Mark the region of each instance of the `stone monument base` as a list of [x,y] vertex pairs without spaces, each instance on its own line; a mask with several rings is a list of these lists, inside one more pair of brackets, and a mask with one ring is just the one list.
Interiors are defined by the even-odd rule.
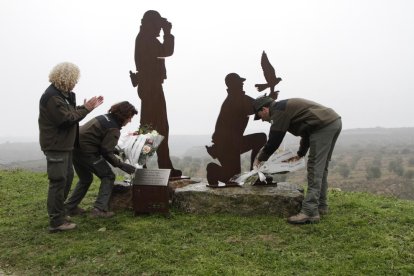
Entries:
[[[110,209],[115,212],[121,210],[133,210],[132,193],[132,187],[127,183],[115,181],[110,201]],[[191,184],[195,183],[195,181],[190,179],[185,179],[181,180],[169,181],[168,187],[170,188],[170,198],[172,201],[173,194],[175,189],[178,188],[184,187]]]
[[281,217],[286,217],[297,214],[301,208],[301,203],[304,197],[302,188],[286,182],[281,182],[276,185],[262,186],[255,186],[247,185],[240,187],[216,188],[208,188],[204,182],[193,184],[175,190],[173,201],[173,207],[184,212],[202,214],[227,213],[241,215],[255,215],[272,214]]
[[[301,188],[293,184],[285,182],[280,182],[276,185],[253,186],[249,185],[245,185],[241,187],[217,188],[208,188],[205,182],[196,183],[192,180],[183,180],[179,181],[169,181],[171,205],[177,210],[189,213],[202,214],[227,213],[241,215],[261,215],[270,214],[282,217],[286,217],[296,214],[300,211],[302,201],[304,196]],[[132,187],[116,181],[110,203],[110,207],[112,211],[127,210],[133,210],[132,199]]]

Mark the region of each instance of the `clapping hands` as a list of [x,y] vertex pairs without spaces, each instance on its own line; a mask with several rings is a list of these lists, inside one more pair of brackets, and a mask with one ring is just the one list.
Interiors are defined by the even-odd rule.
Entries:
[[91,111],[102,104],[104,99],[103,96],[95,96],[88,100],[86,100],[85,98],[84,103],[85,108],[89,111]]

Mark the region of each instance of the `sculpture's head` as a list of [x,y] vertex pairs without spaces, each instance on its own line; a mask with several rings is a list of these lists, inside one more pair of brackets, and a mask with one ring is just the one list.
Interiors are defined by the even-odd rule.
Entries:
[[166,25],[167,20],[165,18],[161,17],[160,13],[154,10],[149,10],[144,13],[141,23],[142,27],[147,31],[158,36],[160,32],[162,27]]
[[225,78],[225,83],[229,89],[233,90],[234,89],[238,89],[242,90],[243,88],[244,82],[246,79],[241,77],[236,73],[229,73]]

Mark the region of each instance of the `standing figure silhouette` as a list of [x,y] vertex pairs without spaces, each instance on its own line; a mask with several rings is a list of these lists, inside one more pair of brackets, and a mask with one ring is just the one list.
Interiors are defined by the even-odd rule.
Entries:
[[[171,169],[170,177],[179,177],[183,174],[180,170],[174,169],[170,158],[168,141],[169,131],[166,103],[162,84],[167,77],[165,63],[165,57],[171,56],[174,51],[174,37],[171,33],[172,24],[165,19],[157,11],[149,10],[143,14],[141,22],[140,30],[136,38],[135,45],[135,61],[137,73],[134,77],[138,86],[138,95],[141,100],[141,115],[140,122],[141,126],[146,125],[150,125],[162,135],[164,139],[157,151],[158,161],[158,167],[161,168]],[[163,31],[163,44],[157,38],[160,34],[161,28]]]

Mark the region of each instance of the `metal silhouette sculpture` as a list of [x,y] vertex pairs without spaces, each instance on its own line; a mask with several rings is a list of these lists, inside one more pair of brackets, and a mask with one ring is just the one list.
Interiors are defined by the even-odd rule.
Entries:
[[261,65],[266,82],[265,84],[255,84],[255,86],[259,92],[261,92],[268,88],[270,88],[270,92],[269,96],[275,99],[277,98],[278,94],[279,91],[275,91],[275,87],[282,79],[276,76],[276,73],[274,68],[271,64],[264,50],[261,57]]
[[244,132],[248,123],[249,116],[254,114],[253,103],[254,99],[246,95],[243,89],[245,79],[234,73],[230,73],[225,78],[225,82],[228,88],[227,90],[228,94],[222,105],[216,124],[214,133],[212,137],[213,146],[206,146],[207,151],[211,157],[219,161],[220,165],[212,162],[207,165],[207,180],[210,187],[223,187],[218,185],[219,181],[224,183],[228,186],[235,186],[235,184],[229,182],[230,178],[237,174],[241,173],[241,166],[240,155],[251,150],[251,164],[250,169],[252,169],[254,158],[265,143],[268,137],[263,133],[256,133],[244,136]]
[[[162,135],[164,139],[157,151],[158,161],[158,168],[171,169],[170,177],[181,177],[181,171],[173,168],[169,152],[169,147],[168,143],[169,131],[166,103],[163,88],[163,82],[167,77],[165,63],[165,58],[174,54],[174,36],[171,34],[172,24],[164,18],[155,10],[150,10],[145,12],[141,21],[140,30],[136,38],[135,45],[135,55],[136,73],[130,72],[131,81],[134,87],[138,86],[138,95],[141,100],[140,125],[150,125]],[[156,38],[160,36],[160,30],[163,30],[163,41],[162,43]]]

